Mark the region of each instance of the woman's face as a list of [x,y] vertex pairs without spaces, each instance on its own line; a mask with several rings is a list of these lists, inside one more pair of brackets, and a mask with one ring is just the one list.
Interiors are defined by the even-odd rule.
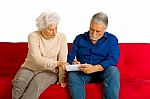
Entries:
[[47,28],[43,29],[42,32],[43,36],[48,39],[53,38],[56,36],[57,30],[57,24],[50,24]]

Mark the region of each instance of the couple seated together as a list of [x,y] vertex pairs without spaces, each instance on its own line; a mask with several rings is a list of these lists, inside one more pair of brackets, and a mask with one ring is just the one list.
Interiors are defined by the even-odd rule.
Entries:
[[[85,99],[86,95],[85,88],[86,83],[94,82],[103,83],[104,87],[103,99],[118,99],[120,84],[119,71],[116,65],[117,65],[118,60],[120,52],[118,44],[118,40],[116,36],[106,31],[108,24],[108,18],[106,14],[102,12],[99,12],[93,15],[90,21],[89,28],[86,32],[81,34],[77,35],[73,42],[72,47],[68,54],[67,40],[66,35],[56,30],[60,20],[60,16],[55,12],[47,11],[49,12],[43,12],[36,20],[37,30],[32,32],[28,35],[28,53],[24,63],[23,63],[12,81],[12,99],[37,99],[43,91],[51,85],[56,83],[63,87],[68,86],[71,95],[71,99]],[[66,71],[68,74],[68,83],[64,80]],[[71,70],[70,66],[78,66],[76,70]]]

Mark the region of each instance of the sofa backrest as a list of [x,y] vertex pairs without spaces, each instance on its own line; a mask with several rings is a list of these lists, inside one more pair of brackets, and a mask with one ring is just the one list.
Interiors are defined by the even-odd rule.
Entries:
[[[125,80],[135,79],[139,79],[150,80],[150,44],[144,43],[121,43],[119,44],[120,48],[120,58],[118,63],[118,67],[120,71],[121,77],[121,79],[127,79]],[[28,46],[27,42],[12,43],[8,42],[0,42],[0,77],[1,75],[6,76],[14,76],[19,68],[20,68],[20,66],[24,61],[27,55],[28,49],[27,44]],[[72,45],[71,43],[68,43],[68,48],[70,52]]]
[[17,62],[22,63],[23,62],[25,57],[26,57],[27,53],[27,43],[13,43],[1,42],[0,45],[0,54],[1,52],[0,57],[0,63],[3,63],[1,62],[5,63],[9,62],[10,64],[10,62],[15,63],[19,63]]
[[134,79],[134,80],[136,79],[147,80],[149,79],[150,81],[150,44],[148,43],[121,43],[119,44],[120,48],[120,57],[118,65],[121,75],[121,78],[124,79],[129,80]]
[[20,66],[24,61],[27,55],[28,48],[27,47],[27,43],[25,42],[14,43],[8,42],[0,42],[0,76],[7,76],[14,77],[14,76],[19,68],[20,68]]

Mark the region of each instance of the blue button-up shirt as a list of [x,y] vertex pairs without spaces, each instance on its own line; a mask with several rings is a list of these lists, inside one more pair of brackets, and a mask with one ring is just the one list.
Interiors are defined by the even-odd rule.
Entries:
[[102,38],[100,38],[96,44],[94,44],[90,41],[89,36],[89,32],[85,32],[84,34],[81,34],[76,37],[73,43],[72,48],[68,56],[68,60],[67,60],[69,64],[73,64],[72,63],[75,58],[76,57],[78,61],[82,64],[86,64],[84,63],[95,65],[99,64],[103,66],[105,68],[107,68],[109,66],[116,66],[117,64],[120,52],[118,43],[118,39],[114,35],[107,32],[105,32]]

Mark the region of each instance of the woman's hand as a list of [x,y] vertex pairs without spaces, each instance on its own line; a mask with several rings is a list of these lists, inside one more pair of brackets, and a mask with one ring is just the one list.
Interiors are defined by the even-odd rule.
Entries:
[[67,63],[66,62],[58,61],[57,65],[58,67],[62,67],[64,71],[66,69],[66,65]]
[[63,82],[59,82],[56,84],[60,84],[60,86],[64,88],[65,87],[67,86],[67,83]]

